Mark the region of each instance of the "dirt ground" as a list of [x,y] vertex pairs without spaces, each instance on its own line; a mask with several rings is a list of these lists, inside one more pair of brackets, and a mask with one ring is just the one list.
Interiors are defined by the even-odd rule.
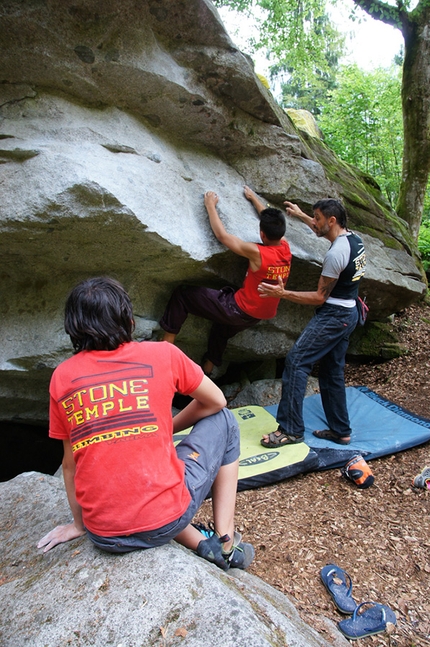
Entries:
[[[249,571],[283,592],[293,601],[304,620],[330,640],[323,627],[321,615],[337,622],[343,618],[334,605],[319,578],[320,568],[329,563],[335,563],[349,573],[353,582],[352,594],[357,603],[370,600],[389,605],[397,615],[397,625],[391,634],[384,633],[356,641],[357,647],[424,647],[430,643],[430,490],[412,488],[412,479],[426,465],[430,465],[430,444],[372,461],[370,465],[375,478],[374,486],[362,491],[342,477],[338,469],[301,475],[272,486],[238,493],[236,522],[246,541],[253,542],[257,555]],[[409,351],[403,357],[379,364],[348,365],[346,372],[347,385],[365,385],[381,395],[417,414],[430,418],[430,305],[412,306],[394,317],[393,327]],[[205,522],[210,518],[210,508],[207,502],[199,518]]]

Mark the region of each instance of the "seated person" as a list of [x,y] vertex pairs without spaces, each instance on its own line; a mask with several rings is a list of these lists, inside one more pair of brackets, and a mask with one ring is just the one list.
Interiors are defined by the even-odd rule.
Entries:
[[[64,440],[63,472],[67,494],[73,517],[72,523],[56,527],[40,540],[38,547],[48,551],[56,545],[87,533],[91,541],[102,550],[120,553],[159,546],[173,539],[225,570],[231,567],[246,568],[254,557],[254,548],[233,531],[239,455],[239,430],[233,414],[225,408],[226,401],[220,389],[188,357],[170,343],[131,341],[134,324],[131,301],[121,284],[111,278],[100,277],[86,280],[76,286],[68,297],[65,312],[65,329],[71,339],[75,354],[57,367],[52,376],[50,387],[50,437]],[[214,530],[196,527],[190,522],[212,488]],[[192,396],[192,401],[172,419],[172,398],[176,392]],[[193,425],[193,429],[175,448],[172,435]]]

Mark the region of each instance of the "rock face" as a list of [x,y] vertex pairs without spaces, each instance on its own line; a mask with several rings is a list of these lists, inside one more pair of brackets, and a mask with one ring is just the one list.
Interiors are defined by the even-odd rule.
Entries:
[[69,645],[104,647],[110,645],[127,647],[171,645],[223,647],[263,647],[292,645],[299,647],[347,647],[349,643],[331,622],[320,619],[329,641],[302,621],[288,598],[251,574],[233,569],[226,573],[173,542],[160,548],[118,556],[98,551],[86,537],[60,546],[45,554],[36,548],[37,540],[56,524],[69,522],[68,504],[61,479],[31,472],[1,484],[0,532],[2,541],[0,603],[1,624],[0,641],[2,647],[65,647]]
[[[381,319],[417,300],[426,288],[406,226],[390,209],[372,179],[338,161],[321,140],[294,126],[255,74],[250,60],[233,45],[209,0],[66,0],[62,1],[6,0],[0,6],[0,172],[1,284],[0,419],[47,420],[47,387],[51,371],[71,350],[61,323],[66,294],[78,281],[91,275],[110,274],[124,282],[135,304],[138,339],[156,335],[158,321],[173,287],[184,282],[220,287],[226,284],[241,285],[247,263],[221,247],[211,232],[203,204],[203,191],[214,190],[220,195],[219,210],[228,232],[258,242],[258,220],[241,192],[244,182],[277,207],[287,198],[309,212],[314,201],[325,196],[341,197],[350,213],[351,226],[362,233],[368,250],[368,270],[363,285],[374,319]],[[240,361],[283,356],[312,313],[310,308],[281,304],[277,318],[240,335],[231,342],[225,359]],[[286,231],[294,256],[290,288],[315,289],[327,245],[301,223],[290,220]],[[177,343],[197,361],[203,354],[208,326],[200,321],[188,321]]]

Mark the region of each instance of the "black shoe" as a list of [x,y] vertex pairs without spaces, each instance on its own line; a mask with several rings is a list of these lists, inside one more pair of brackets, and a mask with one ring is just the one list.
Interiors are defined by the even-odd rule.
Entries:
[[203,524],[193,524],[206,538],[199,543],[196,551],[198,555],[210,562],[215,564],[223,570],[227,570],[230,568],[235,568],[246,569],[254,559],[255,553],[254,547],[249,543],[242,542],[240,533],[235,532],[233,546],[229,552],[223,552],[222,547],[223,543],[229,541],[229,536],[225,535],[220,538],[213,529],[205,527]]
[[347,439],[343,437],[329,429],[324,430],[317,430],[312,433],[316,438],[328,440],[342,445],[347,445],[351,442],[350,438]]

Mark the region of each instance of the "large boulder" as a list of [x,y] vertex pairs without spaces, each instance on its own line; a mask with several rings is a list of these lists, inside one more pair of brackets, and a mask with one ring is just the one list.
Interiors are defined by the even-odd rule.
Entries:
[[57,547],[45,554],[36,548],[37,540],[58,523],[68,523],[70,514],[62,479],[34,472],[23,474],[10,481],[0,484],[0,534],[1,538],[0,613],[1,618],[0,641],[2,647],[64,647],[68,645],[102,647],[112,646],[135,647],[185,644],[189,647],[268,647],[276,645],[300,647],[347,647],[349,643],[329,620],[318,620],[329,640],[302,621],[292,602],[284,595],[250,574],[234,569],[226,573],[173,542],[162,547],[119,556],[98,551],[86,537]]
[[[212,235],[203,204],[203,192],[212,188],[220,195],[220,214],[230,233],[258,242],[258,220],[241,192],[245,182],[273,204],[281,207],[284,199],[293,200],[309,213],[314,201],[327,195],[343,199],[351,216],[351,226],[363,234],[368,253],[368,269],[363,285],[374,319],[379,320],[417,300],[427,288],[407,227],[390,208],[372,179],[338,160],[319,138],[293,125],[255,74],[251,61],[234,46],[209,0],[64,0],[59,3],[30,0],[8,0],[0,6],[0,181],[3,188],[0,211],[1,288],[0,419],[47,420],[47,385],[53,368],[71,351],[62,327],[62,312],[66,294],[77,281],[90,275],[111,274],[126,284],[135,305],[138,339],[156,337],[159,318],[174,286],[184,282],[214,286],[241,285],[247,263],[223,248]],[[282,303],[276,318],[236,337],[230,344],[225,359],[239,361],[282,357],[311,315],[311,308]],[[288,220],[287,234],[294,256],[290,288],[315,289],[327,245],[300,222]],[[196,361],[203,355],[208,324],[189,320],[177,341]]]

